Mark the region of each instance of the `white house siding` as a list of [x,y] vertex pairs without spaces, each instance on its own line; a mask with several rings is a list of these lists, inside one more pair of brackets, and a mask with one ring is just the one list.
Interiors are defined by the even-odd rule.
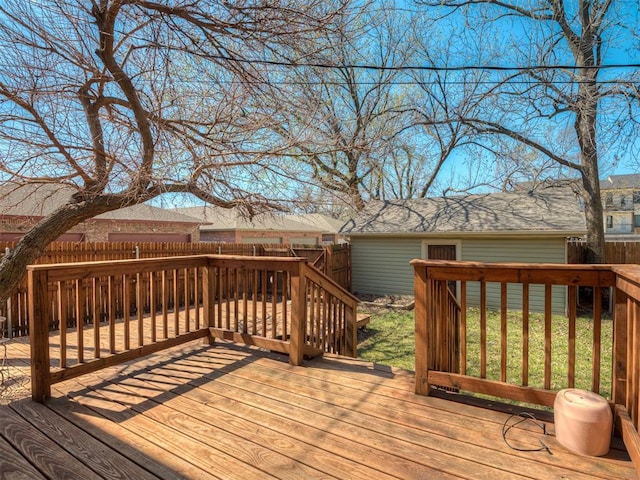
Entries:
[[[413,295],[413,270],[409,263],[413,258],[421,258],[423,241],[433,242],[437,240],[433,237],[367,237],[353,236],[351,240],[352,254],[352,277],[353,291],[360,294],[397,295]],[[490,238],[462,238],[460,259],[466,261],[497,262],[566,263],[566,247],[564,238],[506,238],[492,237]],[[530,311],[544,311],[544,287],[539,285],[530,286]],[[564,313],[566,301],[566,287],[552,287],[552,308],[555,313]],[[509,284],[508,288],[508,308],[522,309],[522,286]],[[490,308],[500,308],[500,284],[487,284],[487,303]],[[470,281],[467,286],[467,300],[469,305],[479,305],[479,284]]]
[[[564,238],[526,238],[500,239],[495,237],[490,239],[465,239],[462,243],[462,260],[484,262],[513,262],[536,263],[566,263],[566,244]],[[529,307],[531,311],[544,311],[544,285],[531,285],[529,289]],[[554,286],[552,290],[552,312],[559,314],[565,313],[566,308],[566,287]],[[518,284],[507,284],[508,309],[522,309],[522,286]],[[490,309],[500,309],[500,284],[487,284],[487,304]],[[469,305],[480,305],[480,290],[479,283],[469,282],[467,286],[467,296]]]
[[352,263],[352,290],[358,294],[397,295],[413,295],[413,269],[409,263],[412,259],[421,257],[421,239],[415,238],[401,238],[360,237],[352,239],[351,247]]

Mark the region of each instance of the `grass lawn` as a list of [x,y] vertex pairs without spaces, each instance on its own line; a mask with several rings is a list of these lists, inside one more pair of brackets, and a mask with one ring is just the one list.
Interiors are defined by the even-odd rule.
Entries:
[[[366,330],[360,332],[358,354],[364,360],[411,370],[415,369],[414,360],[414,320],[413,311],[374,313]],[[566,317],[558,315],[552,317],[552,390],[568,387],[568,322]],[[576,324],[576,388],[591,389],[592,375],[591,362],[592,358],[593,324],[590,318],[579,317]],[[543,387],[544,363],[544,315],[530,313],[529,386]],[[507,328],[508,378],[509,383],[521,384],[522,360],[522,342],[521,311],[509,311]],[[487,312],[487,378],[499,381],[500,361],[500,312]],[[479,310],[471,307],[468,311],[468,337],[467,341],[468,357],[467,374],[474,376],[480,376],[480,343]],[[610,393],[612,363],[612,320],[603,318],[601,334],[601,395],[608,397]]]

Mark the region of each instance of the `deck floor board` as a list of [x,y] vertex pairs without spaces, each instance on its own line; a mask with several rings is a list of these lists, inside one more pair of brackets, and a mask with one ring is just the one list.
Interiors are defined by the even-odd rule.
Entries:
[[[630,460],[617,450],[602,458],[574,455],[556,442],[551,424],[548,435],[542,436],[536,429],[525,426],[512,430],[509,439],[521,446],[537,446],[541,437],[552,452],[519,452],[505,445],[501,431],[508,414],[436,397],[423,397],[413,394],[413,376],[407,372],[375,366],[363,361],[330,356],[306,361],[304,367],[291,367],[286,356],[221,342],[211,346],[195,342],[53,385],[53,398],[41,406],[26,398],[5,401],[0,407],[0,478],[73,478],[206,479],[332,478],[365,480],[412,479],[618,479],[637,478]],[[9,351],[12,371],[28,377],[25,342]]]

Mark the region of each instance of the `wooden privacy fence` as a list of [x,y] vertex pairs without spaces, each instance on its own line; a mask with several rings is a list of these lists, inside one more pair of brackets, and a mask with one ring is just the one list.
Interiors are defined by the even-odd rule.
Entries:
[[[640,417],[640,267],[602,265],[514,264],[413,260],[414,273],[416,337],[416,393],[427,395],[433,386],[476,392],[502,398],[548,406],[553,406],[556,392],[563,388],[584,388],[608,397],[615,406],[617,431],[623,438],[636,467],[640,472],[640,438],[637,433]],[[577,295],[579,287],[590,287],[594,291],[592,308],[579,316],[589,316],[588,332],[578,331]],[[544,287],[544,308],[542,320],[533,321],[530,312],[530,289],[536,284]],[[499,320],[488,327],[490,311],[487,305],[487,291],[491,284],[497,285],[500,296]],[[552,316],[552,295],[559,288],[566,289],[566,316]],[[458,282],[459,288],[460,310],[452,309],[446,293],[448,282]],[[614,306],[612,319],[602,319],[602,303],[610,288],[614,293]],[[466,302],[471,287],[480,291],[480,306],[471,310]],[[522,300],[519,311],[507,311],[508,297],[514,290]],[[541,361],[542,376],[533,379],[530,362],[534,353]],[[576,348],[577,342],[588,343],[589,354],[579,354]],[[587,369],[589,384],[577,385],[577,377]],[[508,322],[508,315],[515,315],[519,326],[513,332],[513,322]],[[557,344],[567,345],[560,352]],[[471,357],[471,345],[476,356]],[[535,332],[542,333],[539,339]]]
[[[350,245],[333,245],[315,248],[296,248],[286,245],[274,245],[211,243],[206,242],[190,243],[166,242],[162,243],[146,242],[83,242],[55,242],[50,244],[45,252],[34,264],[52,264],[166,257],[207,254],[253,256],[278,256],[306,258],[313,262],[322,257],[321,269],[323,273],[331,278],[345,289],[350,290]],[[25,277],[14,294],[0,310],[0,314],[8,318],[1,336],[12,337],[29,335],[29,323],[27,282]],[[16,242],[0,242],[0,257],[8,249],[14,248]],[[50,328],[56,328],[53,323]]]
[[[605,244],[605,264],[640,264],[640,242],[628,241],[607,241]],[[574,264],[584,264],[586,256],[586,245],[584,241],[569,241],[567,244],[567,263]]]
[[[300,365],[304,355],[314,356],[327,352],[356,357],[357,307],[358,300],[316,269],[306,264],[306,259],[274,257],[201,256],[30,266],[28,276],[32,381],[32,397],[39,401],[49,397],[51,384],[136,358],[199,338],[221,338],[289,354],[292,364]],[[51,334],[52,322],[59,329]]]

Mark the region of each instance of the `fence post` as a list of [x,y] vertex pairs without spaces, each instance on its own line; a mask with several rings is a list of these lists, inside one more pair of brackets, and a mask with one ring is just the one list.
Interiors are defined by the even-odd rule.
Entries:
[[427,320],[428,282],[426,272],[426,267],[419,265],[414,265],[414,286],[415,310],[415,393],[422,395],[429,395],[430,388],[428,381],[428,351],[429,347],[428,343]]
[[306,274],[305,270],[306,262],[302,260],[298,263],[298,267],[291,275],[291,324],[290,347],[290,355],[289,360],[292,365],[302,365],[304,354],[306,323]]
[[29,269],[28,274],[28,296],[30,345],[31,349],[31,371],[32,399],[36,401],[41,402],[51,397],[49,343],[49,328],[50,308],[48,296],[48,270],[33,270]]
[[628,295],[619,289],[614,288],[614,317],[613,374],[612,399],[615,404],[627,405],[627,358],[628,324],[627,307]]

